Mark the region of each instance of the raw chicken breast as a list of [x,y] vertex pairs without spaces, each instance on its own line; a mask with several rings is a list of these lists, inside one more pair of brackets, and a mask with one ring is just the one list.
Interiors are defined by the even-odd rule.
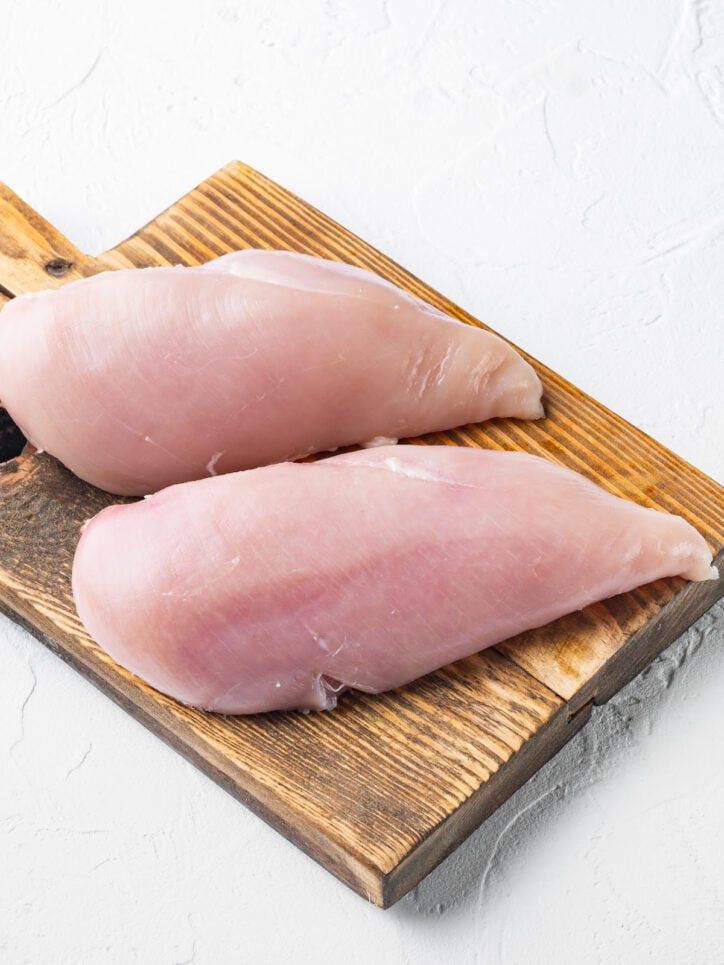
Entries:
[[382,437],[391,440],[500,416],[535,418],[542,416],[541,384],[533,370],[503,339],[449,318],[368,271],[290,252],[247,251],[225,256],[201,268],[157,268],[106,273],[53,291],[16,298],[0,314],[0,397],[31,443],[57,457],[82,478],[116,494],[146,494],[173,483],[300,457],[310,453]]
[[306,464],[284,464],[172,487],[146,500],[103,510],[84,530],[74,562],[73,587],[79,615],[93,637],[117,662],[183,703],[232,714],[291,708],[327,709],[335,706],[337,694],[348,687],[374,693],[401,685],[454,660],[601,599],[671,574],[699,581],[717,577],[705,540],[683,519],[646,509],[608,494],[583,477],[532,455],[451,447],[400,446],[349,453]]

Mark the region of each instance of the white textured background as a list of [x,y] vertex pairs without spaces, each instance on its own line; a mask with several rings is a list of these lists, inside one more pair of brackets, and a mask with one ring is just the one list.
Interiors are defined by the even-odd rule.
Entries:
[[[724,2],[717,0],[323,0],[246,2],[32,1],[4,6],[0,43],[0,177],[91,254],[114,244],[228,160],[240,158],[305,197],[711,475],[724,477],[723,345],[724,265]],[[417,890],[386,914],[367,905],[187,764],[18,628],[0,622],[0,961],[4,964],[150,963],[461,963],[724,963],[724,610],[720,605],[594,718],[588,728]]]

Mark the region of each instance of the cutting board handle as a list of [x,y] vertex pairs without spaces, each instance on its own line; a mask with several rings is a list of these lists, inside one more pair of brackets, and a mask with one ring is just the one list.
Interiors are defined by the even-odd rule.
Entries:
[[87,276],[98,271],[93,259],[79,251],[74,245],[5,185],[0,182],[0,291],[10,296],[51,288],[56,288],[69,281]]

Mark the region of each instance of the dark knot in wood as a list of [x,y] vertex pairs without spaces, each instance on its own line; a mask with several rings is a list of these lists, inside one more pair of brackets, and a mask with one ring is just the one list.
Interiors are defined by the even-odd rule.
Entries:
[[73,268],[73,262],[60,258],[55,258],[45,264],[45,271],[53,277],[63,277]]

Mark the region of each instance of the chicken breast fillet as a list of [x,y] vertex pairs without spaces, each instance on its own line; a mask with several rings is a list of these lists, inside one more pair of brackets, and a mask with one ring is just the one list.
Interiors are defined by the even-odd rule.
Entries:
[[353,452],[306,464],[284,464],[171,487],[147,500],[102,511],[83,531],[74,563],[73,588],[79,615],[92,636],[118,663],[184,703],[232,714],[291,708],[331,709],[345,687],[376,692],[402,685],[445,664],[592,603],[668,575],[703,581],[718,576],[704,539],[685,521],[612,496],[576,473],[531,455],[450,447],[401,446]]
[[0,397],[31,443],[56,456],[81,478],[113,493],[142,495],[179,482],[296,458],[311,453],[383,437],[393,440],[496,417],[538,418],[543,415],[540,381],[530,365],[499,337],[452,319],[373,274],[351,266],[290,252],[244,251],[225,256],[200,268],[155,268],[104,273],[54,291],[17,297],[0,313]]

